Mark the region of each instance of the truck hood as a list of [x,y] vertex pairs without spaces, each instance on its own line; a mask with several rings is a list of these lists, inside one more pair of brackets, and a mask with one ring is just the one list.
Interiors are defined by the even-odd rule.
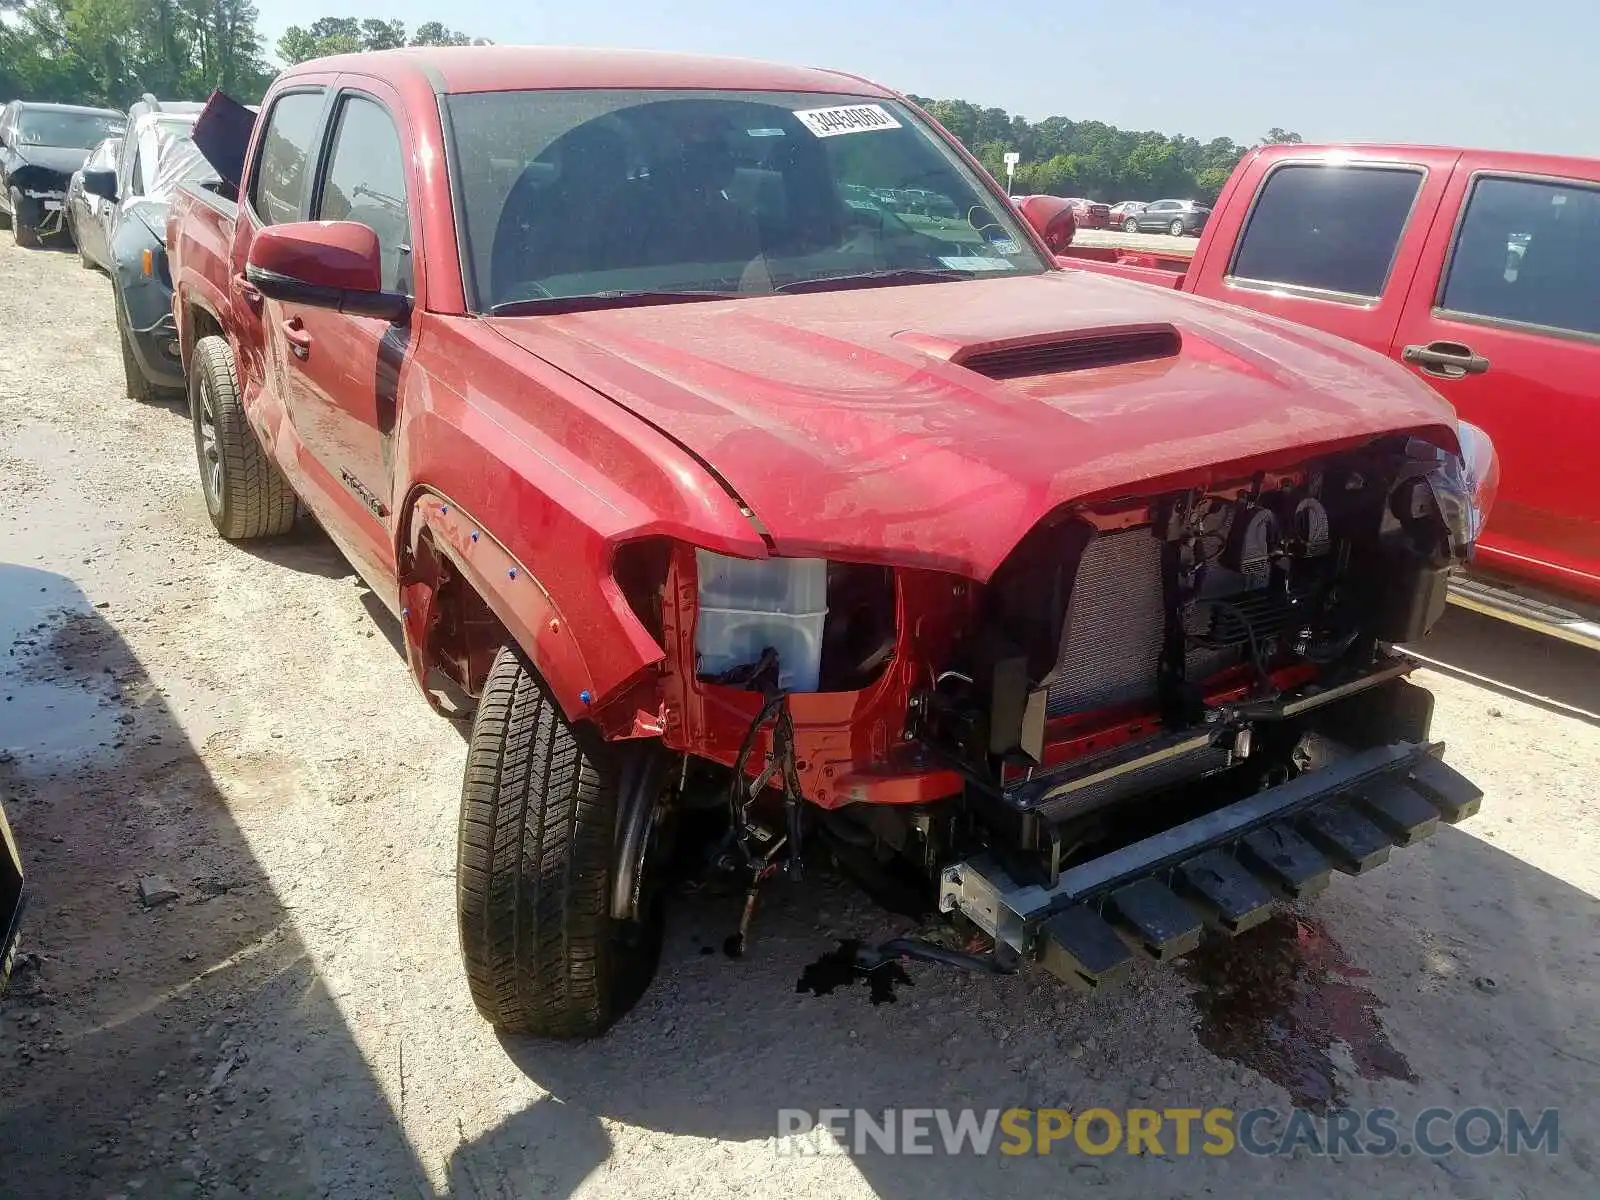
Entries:
[[[935,567],[986,580],[1027,531],[1050,511],[1071,501],[1148,491],[1150,484],[1214,467],[1276,465],[1390,432],[1443,427],[1453,439],[1454,413],[1436,393],[1382,357],[1324,334],[1208,301],[1069,269],[1035,276],[761,297],[545,316],[491,318],[488,323],[512,342],[635,413],[706,463],[754,513],[779,552]],[[1182,345],[1165,356],[1007,379],[960,365],[972,355],[1088,334],[1131,345],[1148,331],[1171,328]]]

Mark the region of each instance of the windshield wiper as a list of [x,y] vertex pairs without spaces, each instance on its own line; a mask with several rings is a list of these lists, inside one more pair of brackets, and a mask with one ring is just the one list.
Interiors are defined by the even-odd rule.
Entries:
[[776,286],[773,290],[779,293],[798,293],[848,289],[862,287],[893,286],[922,283],[932,283],[971,279],[975,277],[975,272],[951,268],[898,268],[857,274],[800,279]]
[[613,290],[572,296],[543,296],[499,303],[492,306],[490,311],[493,316],[513,316],[593,311],[611,308],[721,300],[740,298],[743,293],[727,291]]

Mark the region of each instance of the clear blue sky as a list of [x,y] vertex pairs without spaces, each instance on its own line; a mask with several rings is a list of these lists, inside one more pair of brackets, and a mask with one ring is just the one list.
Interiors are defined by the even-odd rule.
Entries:
[[797,5],[761,0],[530,0],[258,0],[269,48],[285,28],[328,14],[400,18],[411,28],[429,19],[499,42],[630,46],[735,55],[846,69],[920,95],[963,98],[1035,118],[1101,119],[1121,127],[1254,141],[1274,124],[1299,131],[1309,140],[1391,140],[1600,155],[1600,0],[1324,0],[1301,4],[1270,0],[1141,0],[1093,5],[1082,0],[924,0],[891,4],[866,0],[811,0]]

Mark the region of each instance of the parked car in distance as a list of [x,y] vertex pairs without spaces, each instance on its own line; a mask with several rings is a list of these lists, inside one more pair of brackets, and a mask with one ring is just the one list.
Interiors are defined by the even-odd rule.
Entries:
[[1204,229],[1212,210],[1193,201],[1169,199],[1152,202],[1133,212],[1123,214],[1121,228],[1126,232],[1163,232],[1172,236],[1199,235]]
[[[1205,921],[1237,932],[1269,914],[1273,886],[1298,896],[1476,810],[1482,794],[1436,756],[1429,694],[1404,679],[1416,664],[1387,648],[1428,630],[1488,500],[1493,448],[1399,365],[1249,312],[1061,267],[1049,249],[1070,233],[1061,199],[1009,200],[978,162],[896,92],[838,72],[669,54],[506,46],[374,52],[299,63],[270,85],[244,152],[211,143],[209,109],[196,134],[240,200],[187,184],[174,200],[169,243],[201,493],[218,534],[235,540],[285,533],[302,502],[396,617],[413,678],[440,709],[475,705],[458,832],[456,915],[469,988],[479,1011],[499,1028],[568,1037],[596,1035],[631,1006],[654,971],[673,862],[745,894],[728,950],[742,952],[760,888],[822,845],[874,890],[957,922],[970,953],[910,937],[844,951],[864,971],[909,957],[1003,973],[1034,957],[1074,985],[1111,983],[1143,952],[1166,959],[1197,946]],[[863,184],[896,194],[935,191],[964,221],[890,221],[843,198]]]
[[82,166],[71,175],[67,189],[65,208],[65,225],[77,248],[83,267],[109,270],[109,230],[115,206],[110,201],[86,191],[83,186],[85,172],[93,170],[109,170],[114,173],[118,153],[122,143],[119,137],[108,137],[93,148]]
[[1110,211],[1107,205],[1078,197],[1067,197],[1067,201],[1072,207],[1075,222],[1078,228],[1104,229],[1109,227]]
[[148,95],[130,109],[127,128],[113,166],[83,171],[83,190],[105,204],[103,264],[111,275],[113,298],[127,396],[146,401],[163,392],[180,391],[185,384],[172,309],[172,290],[165,245],[167,219],[173,192],[188,181],[203,185],[218,177],[189,136],[202,105],[184,102],[164,102]]
[[1186,270],[1155,271],[1147,264],[1083,260],[1075,247],[1068,251],[1082,268],[1140,278],[1325,330],[1402,362],[1493,438],[1503,469],[1494,515],[1483,534],[1471,574],[1452,587],[1455,602],[1586,645],[1600,646],[1600,488],[1595,485],[1600,429],[1600,160],[1468,149],[1356,144],[1257,148],[1238,163]]
[[1110,228],[1123,229],[1128,218],[1142,211],[1146,206],[1146,202],[1125,200],[1111,206],[1108,215]]
[[92,147],[105,138],[122,134],[126,123],[124,114],[109,110],[66,105],[13,101],[0,114],[0,214],[11,226],[17,245],[37,246],[42,238],[63,230],[66,193],[71,174],[82,165]]

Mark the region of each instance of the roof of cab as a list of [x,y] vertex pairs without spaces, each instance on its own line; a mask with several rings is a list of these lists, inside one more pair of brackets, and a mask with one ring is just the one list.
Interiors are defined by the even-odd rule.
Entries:
[[311,59],[290,69],[285,76],[339,70],[393,80],[402,75],[421,76],[439,93],[457,93],[588,88],[646,88],[823,92],[892,97],[895,93],[876,84],[842,72],[740,59],[646,51],[567,47],[494,45],[463,47],[418,47]]

